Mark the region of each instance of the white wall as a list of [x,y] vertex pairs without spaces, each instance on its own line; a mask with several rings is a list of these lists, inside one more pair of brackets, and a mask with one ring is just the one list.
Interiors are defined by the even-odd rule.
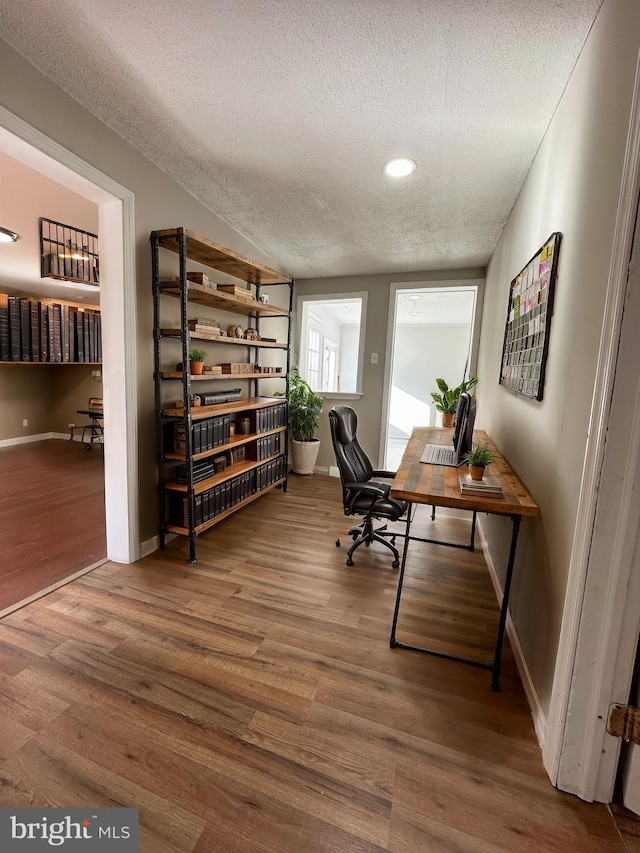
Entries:
[[[456,325],[433,325],[402,325],[397,328],[395,343],[393,378],[393,387],[428,406],[434,406],[430,392],[438,392],[436,377],[443,378],[451,388],[457,386],[462,380],[469,350],[469,327]],[[394,399],[402,402],[402,395],[392,396],[389,438],[408,437],[410,430],[402,416],[402,408],[394,405]]]
[[[477,393],[484,426],[540,506],[540,518],[525,525],[514,581],[510,611],[542,713],[548,712],[572,546],[598,350],[634,78],[640,43],[640,4],[635,0],[605,0],[489,265],[487,275],[478,372],[481,378]],[[563,234],[543,402],[524,400],[497,384],[509,283],[554,230]],[[488,516],[481,524],[498,571],[505,565],[510,527],[507,521]]]
[[359,344],[360,332],[360,326],[343,324],[340,329],[340,346],[338,371],[340,376],[340,387],[343,392],[351,390],[355,391],[357,387],[358,358],[357,356]]

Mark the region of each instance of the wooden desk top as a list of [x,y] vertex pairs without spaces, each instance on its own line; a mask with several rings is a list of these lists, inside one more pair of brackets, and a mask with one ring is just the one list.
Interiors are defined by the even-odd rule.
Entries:
[[391,497],[417,503],[509,515],[534,516],[538,514],[538,507],[485,432],[478,430],[474,431],[474,444],[488,444],[495,459],[486,469],[486,473],[497,478],[502,486],[503,496],[500,500],[460,495],[459,474],[467,471],[466,466],[454,467],[421,463],[420,459],[426,443],[451,445],[452,430],[434,427],[415,427],[390,490]]

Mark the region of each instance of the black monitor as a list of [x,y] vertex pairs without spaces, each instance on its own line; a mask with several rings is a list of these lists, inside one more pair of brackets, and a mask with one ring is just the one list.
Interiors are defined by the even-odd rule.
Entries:
[[473,435],[476,413],[476,399],[466,392],[462,392],[459,397],[456,409],[456,413],[453,438],[454,449],[456,454],[456,459],[458,464],[464,461],[466,455],[471,452],[473,445]]

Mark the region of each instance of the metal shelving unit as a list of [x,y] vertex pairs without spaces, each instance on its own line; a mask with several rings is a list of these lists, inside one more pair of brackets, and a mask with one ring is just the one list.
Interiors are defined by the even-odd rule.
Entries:
[[[196,562],[196,539],[198,535],[273,488],[280,487],[286,491],[287,483],[286,461],[288,442],[288,420],[285,410],[284,423],[249,435],[237,435],[212,449],[194,453],[193,424],[213,416],[245,413],[252,416],[257,424],[259,410],[276,411],[288,398],[289,384],[294,280],[183,228],[175,228],[151,232],[154,317],[154,368],[156,427],[158,455],[160,514],[160,546],[164,549],[168,532],[186,536],[189,540],[189,562]],[[282,373],[254,373],[192,377],[189,372],[163,369],[163,341],[180,342],[182,366],[188,365],[191,341],[205,340],[216,348],[225,345],[244,345],[248,351],[248,363],[252,363],[261,349],[280,349],[286,353],[286,365]],[[188,310],[194,304],[246,317],[259,336],[263,321],[274,318],[287,319],[287,342],[276,342],[228,338],[204,338],[190,332]],[[241,475],[257,476],[261,464],[278,460],[280,473],[275,480],[248,494],[232,506],[199,522],[195,507],[198,497]],[[266,437],[279,434],[279,451],[269,458],[233,464],[224,471],[198,483],[194,476],[194,463],[227,453],[240,446],[247,447]],[[208,406],[192,406],[193,382],[199,391],[214,386],[222,380],[253,384],[253,396],[247,399]],[[225,273],[247,284],[248,293],[240,298],[188,279],[187,260]],[[179,328],[162,328],[160,314],[161,300],[166,297],[179,299]],[[288,310],[260,301],[261,288],[268,285],[288,287]],[[179,258],[179,277],[162,280],[160,274],[160,249],[177,253]],[[163,401],[163,388],[166,381],[182,383],[182,407],[166,406]],[[172,426],[184,422],[185,446],[184,455],[168,448],[168,434]],[[186,524],[178,524],[170,519],[169,495],[177,495],[186,501]],[[284,382],[283,397],[260,397],[260,381],[278,379]],[[186,483],[178,483],[173,474],[177,462],[182,462],[186,471]]]

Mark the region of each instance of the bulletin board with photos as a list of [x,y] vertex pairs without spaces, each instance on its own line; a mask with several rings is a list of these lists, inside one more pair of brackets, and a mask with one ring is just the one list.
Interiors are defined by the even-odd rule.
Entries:
[[556,275],[561,234],[555,231],[511,283],[501,366],[500,384],[520,395],[542,401]]

